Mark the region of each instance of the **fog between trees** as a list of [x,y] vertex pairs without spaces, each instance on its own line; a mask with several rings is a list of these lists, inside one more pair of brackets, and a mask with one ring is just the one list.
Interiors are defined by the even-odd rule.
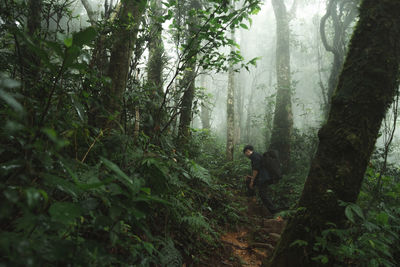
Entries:
[[[240,100],[235,102],[235,111],[240,110],[241,129],[240,142],[252,141],[260,149],[264,149],[268,144],[272,126],[265,123],[272,123],[272,116],[276,94],[276,74],[275,63],[276,35],[276,24],[272,6],[270,1],[262,1],[261,10],[256,14],[251,16],[252,22],[248,29],[238,28],[235,33],[235,37],[245,61],[257,58],[257,66],[251,66],[250,70],[238,69],[235,74],[236,86],[236,97],[241,93]],[[309,128],[315,132],[324,120],[330,74],[334,55],[326,50],[321,40],[320,26],[321,18],[327,13],[328,1],[320,0],[297,1],[290,20],[290,51],[291,57],[293,122],[295,128],[304,130]],[[204,87],[208,98],[207,103],[212,110],[210,119],[212,130],[222,138],[226,138],[226,92],[228,84],[228,73],[202,72],[195,80],[200,87]],[[79,21],[75,20],[69,21],[71,29],[77,29],[89,26],[87,12],[82,3],[88,3],[97,19],[104,10],[104,4],[96,1],[73,1],[73,13],[79,17]],[[171,73],[176,57],[176,47],[172,41],[170,32],[163,31],[163,41],[170,66],[163,72],[165,81],[171,80]],[[334,32],[332,18],[328,18],[325,26],[328,44],[333,45]],[[343,36],[342,45],[346,48],[357,18],[352,18]],[[147,49],[138,64],[141,75],[145,77],[148,55]],[[193,117],[192,128],[202,128],[199,111]],[[398,147],[398,133],[396,129],[392,147]],[[357,11],[344,11],[343,20],[353,12],[357,14]],[[293,7],[294,1],[286,1],[287,9]],[[398,153],[394,153],[389,157],[394,160],[399,158]],[[171,23],[167,21],[161,26],[166,30]],[[383,146],[383,142],[380,138],[377,144]],[[251,130],[245,129],[246,125],[251,125]],[[251,123],[246,124],[247,118],[251,119]],[[251,134],[250,141],[246,134]],[[199,104],[196,109],[201,110]]]

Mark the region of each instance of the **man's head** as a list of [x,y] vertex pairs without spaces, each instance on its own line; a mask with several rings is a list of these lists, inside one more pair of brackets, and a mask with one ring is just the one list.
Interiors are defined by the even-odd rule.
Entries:
[[250,157],[254,150],[253,146],[251,145],[246,145],[243,150],[243,153],[246,155],[244,156]]

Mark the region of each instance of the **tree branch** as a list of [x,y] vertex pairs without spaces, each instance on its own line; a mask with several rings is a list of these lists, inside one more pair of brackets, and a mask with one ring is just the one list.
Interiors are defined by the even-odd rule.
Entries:
[[334,0],[330,0],[328,4],[326,14],[321,18],[320,25],[320,32],[321,40],[326,50],[330,52],[335,53],[335,51],[333,47],[329,45],[327,41],[326,34],[325,30],[326,24],[327,19],[331,16],[331,11],[333,4],[336,1]]
[[92,7],[88,1],[89,0],[81,0],[82,3],[86,11],[89,18],[89,20],[92,26],[94,26],[97,20],[97,12],[94,11]]

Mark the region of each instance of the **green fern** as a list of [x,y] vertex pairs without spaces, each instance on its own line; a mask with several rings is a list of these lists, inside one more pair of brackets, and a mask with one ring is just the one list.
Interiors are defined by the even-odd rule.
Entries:
[[192,232],[199,233],[205,231],[212,231],[211,227],[207,221],[205,219],[203,215],[199,214],[195,214],[191,216],[185,216],[182,218],[182,222],[186,224]]
[[195,163],[194,161],[190,161],[190,175],[194,178],[199,180],[207,184],[207,185],[211,185],[212,183],[212,177],[207,169],[206,169],[200,165]]
[[175,247],[173,241],[169,238],[165,243],[163,247],[159,252],[161,266],[176,267],[181,267],[182,265],[182,257],[180,253]]

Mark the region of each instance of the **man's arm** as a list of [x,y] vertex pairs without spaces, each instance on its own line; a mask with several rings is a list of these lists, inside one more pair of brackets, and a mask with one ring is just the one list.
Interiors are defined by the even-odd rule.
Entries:
[[249,186],[252,190],[254,186],[254,181],[257,176],[258,172],[257,170],[253,170],[253,176],[252,174]]

